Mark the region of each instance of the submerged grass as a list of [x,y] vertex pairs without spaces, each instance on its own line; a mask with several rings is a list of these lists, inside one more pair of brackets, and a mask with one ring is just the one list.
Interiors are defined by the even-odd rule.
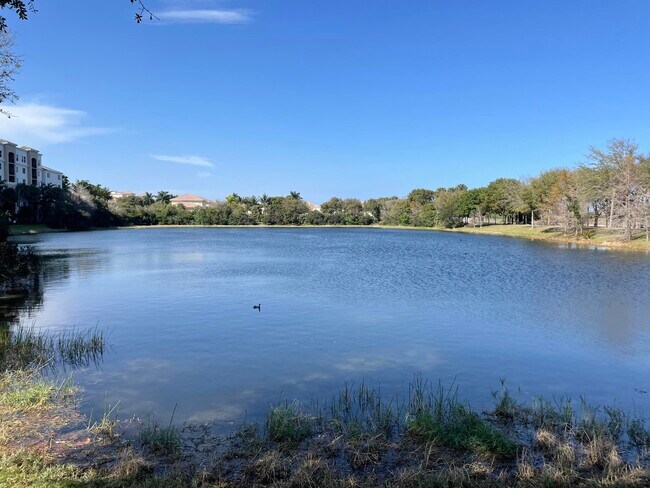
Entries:
[[291,403],[287,402],[271,407],[267,413],[266,424],[266,431],[270,440],[284,445],[288,447],[294,447],[312,434],[314,420],[304,413],[300,405],[296,402]]
[[370,387],[363,382],[357,387],[346,384],[332,400],[329,406],[319,410],[319,418],[324,419],[339,430],[339,432],[347,437],[356,437],[362,434],[392,436],[403,426],[400,420],[404,411],[404,405],[399,403],[398,399],[394,397],[387,401],[383,397],[381,390]]
[[[270,406],[267,413],[265,435],[258,435],[259,427],[250,424],[233,436],[206,441],[203,437],[190,449],[184,431],[174,425],[174,415],[163,427],[152,417],[142,422],[138,444],[118,435],[83,445],[84,465],[74,464],[59,454],[50,456],[47,451],[14,451],[0,448],[0,486],[82,486],[111,487],[188,486],[221,488],[234,487],[367,487],[408,488],[457,487],[480,488],[580,486],[591,487],[650,487],[648,430],[644,418],[629,419],[618,407],[590,408],[583,399],[574,406],[570,400],[548,401],[536,398],[530,406],[516,400],[504,386],[495,396],[494,409],[481,415],[459,400],[458,389],[436,386],[416,376],[405,403],[395,397],[386,401],[379,390],[366,385],[344,387],[328,404],[307,406],[287,401]],[[35,422],[73,389],[68,383],[48,383],[36,374],[0,373],[0,415],[8,411],[19,412],[20,422]],[[109,432],[117,416],[117,405],[106,405],[103,417],[88,427]],[[635,446],[637,459],[630,455],[631,446]],[[73,442],[71,454],[79,448]],[[44,434],[53,431],[48,424]]]
[[151,451],[163,455],[175,455],[181,450],[181,436],[179,428],[173,422],[176,409],[176,405],[167,426],[161,426],[156,419],[152,416],[146,418],[141,427],[139,435],[141,444]]
[[428,443],[433,443],[450,448],[468,451],[485,456],[491,456],[508,459],[514,458],[517,453],[516,444],[495,428],[490,425],[468,406],[459,402],[457,389],[445,390],[440,384],[434,392],[427,382],[423,382],[420,377],[413,383],[410,399],[409,417],[407,423],[408,432],[421,442]]
[[53,366],[58,365],[76,367],[85,367],[91,364],[97,364],[102,358],[107,346],[105,333],[99,328],[84,330],[70,329],[52,333],[39,331],[32,327],[19,326],[14,328],[0,330],[0,370],[11,370],[38,367],[45,365]]
[[118,414],[118,410],[120,403],[119,401],[112,405],[105,401],[105,406],[101,417],[97,420],[93,420],[92,413],[89,417],[86,427],[88,431],[103,437],[109,438],[109,439],[114,437],[116,433],[116,427],[119,423]]

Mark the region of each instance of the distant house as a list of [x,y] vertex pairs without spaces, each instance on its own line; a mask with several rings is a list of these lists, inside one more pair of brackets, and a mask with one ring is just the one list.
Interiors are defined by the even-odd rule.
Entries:
[[321,206],[313,203],[309,201],[305,201],[305,203],[311,212],[312,211],[316,211],[320,212],[321,210]]
[[111,191],[111,198],[114,199],[118,199],[126,197],[134,196],[136,195],[132,192],[128,191],[123,192],[117,191]]
[[208,206],[209,201],[202,197],[191,194],[185,194],[171,199],[171,204],[177,206],[182,206],[188,209],[192,209],[198,207],[204,207]]

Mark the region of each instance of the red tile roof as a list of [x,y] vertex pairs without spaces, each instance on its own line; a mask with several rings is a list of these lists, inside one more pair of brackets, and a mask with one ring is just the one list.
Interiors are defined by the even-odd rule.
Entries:
[[172,199],[170,200],[173,202],[204,202],[207,200],[203,198],[192,194],[185,194],[179,196]]

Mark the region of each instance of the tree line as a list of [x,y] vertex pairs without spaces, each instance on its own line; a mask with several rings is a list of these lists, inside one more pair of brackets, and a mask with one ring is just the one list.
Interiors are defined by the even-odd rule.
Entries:
[[209,202],[207,206],[189,209],[171,204],[172,195],[167,191],[113,199],[107,188],[82,180],[71,185],[65,178],[63,188],[18,185],[14,188],[0,188],[0,209],[10,219],[18,223],[43,223],[53,227],[75,229],[129,225],[361,225],[386,225],[451,228],[465,226],[481,226],[494,223],[553,226],[567,235],[581,236],[594,226],[618,230],[622,239],[631,240],[636,234],[650,232],[650,158],[640,153],[637,145],[627,140],[615,139],[603,150],[591,148],[586,162],[572,169],[564,168],[551,169],[529,179],[498,178],[483,187],[470,189],[464,183],[450,188],[414,189],[404,198],[393,196],[365,200],[333,197],[318,207],[310,206],[296,191],[284,196],[240,196],[232,193],[223,201]]

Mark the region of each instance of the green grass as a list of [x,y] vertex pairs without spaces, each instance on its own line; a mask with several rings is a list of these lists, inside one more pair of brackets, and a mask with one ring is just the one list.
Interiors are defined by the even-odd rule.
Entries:
[[363,435],[383,435],[388,438],[393,435],[400,426],[400,418],[403,414],[404,406],[400,404],[396,397],[386,400],[382,394],[381,390],[369,387],[364,382],[357,387],[347,385],[335,396],[325,413],[321,412],[319,418],[328,415],[327,421],[336,427],[340,433],[348,437],[357,437]]
[[313,428],[313,420],[302,412],[300,406],[296,403],[286,403],[271,407],[267,413],[266,424],[267,435],[270,440],[290,447],[295,446],[311,435]]
[[644,419],[634,418],[636,419],[632,419],[628,422],[626,432],[631,443],[637,447],[650,446],[650,428],[646,427]]
[[485,456],[495,456],[500,458],[511,459],[516,455],[516,445],[505,436],[481,418],[477,413],[470,410],[467,406],[456,404],[447,407],[441,411],[435,409],[426,409],[415,413],[409,422],[408,430],[417,439],[423,442],[429,442],[454,449],[464,450]]
[[515,458],[517,451],[517,446],[501,432],[486,422],[480,415],[458,400],[456,389],[445,390],[440,384],[435,393],[428,383],[417,377],[411,387],[410,405],[407,423],[407,431],[419,441],[425,443],[430,443],[454,449],[469,451],[479,455],[510,459]]
[[[329,405],[308,409],[295,402],[285,402],[269,407],[266,423],[266,436],[258,436],[256,427],[247,424],[241,432],[230,437],[210,440],[218,460],[197,470],[185,464],[193,452],[182,449],[181,433],[171,420],[164,426],[149,418],[140,429],[140,443],[113,439],[115,443],[91,442],[84,449],[87,462],[74,466],[64,463],[62,453],[15,451],[11,444],[4,446],[1,439],[43,438],[44,434],[62,430],[66,424],[42,424],[43,418],[57,419],[67,414],[58,409],[48,409],[48,405],[59,405],[71,385],[51,383],[34,373],[8,372],[0,373],[0,487],[158,487],[211,486],[223,488],[248,486],[307,487],[381,486],[386,488],[445,487],[510,487],[590,486],[650,486],[650,470],[624,458],[629,443],[638,447],[636,454],[647,452],[649,432],[644,419],[629,420],[617,407],[590,408],[584,400],[574,409],[569,400],[549,401],[536,398],[531,406],[516,401],[502,384],[502,393],[495,393],[495,411],[482,416],[458,400],[457,388],[443,389],[415,377],[404,406],[395,398],[384,402],[380,390],[362,384],[358,387],[345,386]],[[98,428],[105,422],[111,429],[117,406],[106,406],[102,419],[94,424]],[[506,431],[522,433],[518,445],[501,432]],[[502,431],[491,424],[497,420],[510,425]],[[23,435],[26,423],[35,427]],[[74,443],[67,448],[76,451]]]
[[47,488],[71,487],[81,485],[83,478],[80,472],[70,465],[52,464],[47,464],[41,456],[34,454],[19,454],[0,457],[0,486],[5,487],[13,487],[20,488],[24,487]]
[[57,389],[55,385],[51,382],[41,379],[30,381],[21,381],[14,379],[11,384],[6,386],[0,394],[0,406],[12,410],[23,411],[31,409],[45,407],[49,404],[51,399],[55,394]]
[[625,242],[621,240],[620,231],[603,228],[587,228],[577,240],[573,235],[566,236],[555,227],[543,226],[537,226],[533,228],[529,225],[514,225],[492,224],[481,227],[463,227],[455,229],[442,229],[453,232],[507,236],[546,241],[573,242],[589,245],[594,245],[625,249],[650,251],[650,242],[645,240],[645,234],[638,233],[631,242]]
[[87,425],[87,430],[93,433],[109,438],[113,438],[115,435],[115,429],[119,422],[118,417],[118,410],[120,403],[119,401],[113,405],[112,405],[105,401],[105,407],[102,416],[97,420],[93,421],[92,413],[90,414]]
[[42,224],[17,224],[9,226],[10,235],[15,235],[36,234],[45,233],[62,232],[62,229],[54,229]]
[[152,416],[146,418],[141,427],[140,432],[140,440],[143,445],[152,452],[163,455],[173,455],[178,453],[181,448],[181,434],[179,429],[173,424],[173,420],[176,409],[175,405],[169,424],[165,427],[161,426]]
[[146,476],[116,476],[94,470],[87,470],[81,469],[71,464],[60,464],[53,462],[49,462],[40,455],[31,453],[18,453],[9,455],[0,456],[0,487],[15,488],[172,488],[184,488],[188,486],[201,486],[200,482],[193,483],[190,479],[172,475],[162,477]]

